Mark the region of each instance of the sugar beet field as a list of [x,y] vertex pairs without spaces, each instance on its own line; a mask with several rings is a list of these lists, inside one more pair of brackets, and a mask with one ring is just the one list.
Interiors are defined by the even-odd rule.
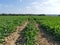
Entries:
[[60,17],[58,16],[0,16],[0,45],[60,45]]

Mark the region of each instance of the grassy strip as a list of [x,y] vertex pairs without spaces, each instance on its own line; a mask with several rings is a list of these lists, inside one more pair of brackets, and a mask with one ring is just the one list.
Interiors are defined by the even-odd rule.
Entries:
[[0,43],[3,43],[4,42],[4,38],[8,36],[12,33],[16,31],[16,27],[19,26],[23,25],[27,19],[27,17],[21,16],[1,16],[0,19]]
[[60,18],[60,17],[54,16],[56,17],[50,16],[52,17],[46,16],[41,16],[39,17],[33,17],[35,21],[39,23],[40,25],[44,30],[45,32],[46,30],[46,33],[54,37],[52,38],[57,41],[60,41],[60,20],[59,22]]
[[30,22],[27,26],[22,33],[24,37],[25,43],[27,45],[35,45],[35,44],[37,40],[36,39],[37,33],[38,35],[39,30],[37,30],[37,28],[35,26],[35,22],[31,21]]

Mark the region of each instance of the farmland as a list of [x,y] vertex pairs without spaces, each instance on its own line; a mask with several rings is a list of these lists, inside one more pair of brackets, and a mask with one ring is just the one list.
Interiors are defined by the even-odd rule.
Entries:
[[60,17],[52,17],[54,16],[50,17],[46,16],[47,17],[38,17],[36,18],[35,16],[36,21],[40,24],[43,29],[45,29],[46,33],[50,35],[54,36],[54,40],[60,41]]
[[[59,16],[0,16],[0,44],[3,44],[4,45],[3,43],[5,43],[5,38],[9,37],[10,35],[14,33],[15,37],[14,36],[11,36],[11,37],[14,37],[15,40],[14,41],[15,41],[14,43],[17,43],[15,45],[43,45],[43,43],[44,43],[44,45],[55,45],[56,44],[56,45],[59,45],[58,42],[60,42],[60,17]],[[48,37],[49,40],[49,36],[52,37],[50,40],[52,40],[51,42],[48,42],[47,37]],[[9,45],[9,43],[12,43],[12,41],[9,38],[10,42],[9,41],[6,41],[9,42],[8,45]],[[46,35],[46,37],[44,37],[42,38],[41,34],[42,35],[43,32],[43,35],[45,36]],[[43,39],[44,38],[44,41],[42,42]],[[47,36],[47,33],[49,36]],[[43,42],[45,41],[46,43]],[[55,43],[56,41],[57,43]],[[4,44],[7,45],[7,44]],[[52,42],[52,41],[54,41]],[[51,43],[53,43],[51,44]],[[15,33],[14,32],[15,32]],[[19,36],[18,35],[19,35]],[[39,36],[40,36],[40,37]],[[16,38],[16,39],[15,38]],[[21,39],[20,38],[21,38]],[[46,41],[47,41],[47,42]],[[53,42],[54,42],[54,43]],[[49,43],[49,44],[48,43]],[[11,44],[12,45],[12,44]],[[14,44],[13,45],[14,45]]]
[[4,40],[4,37],[6,37],[12,33],[16,31],[16,27],[20,25],[24,24],[24,22],[25,22],[27,18],[25,17],[13,16],[0,16],[0,43],[4,42],[3,38]]

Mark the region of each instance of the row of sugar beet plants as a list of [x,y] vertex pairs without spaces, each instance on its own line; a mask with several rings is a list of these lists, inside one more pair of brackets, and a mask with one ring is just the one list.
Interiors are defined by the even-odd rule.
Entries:
[[0,43],[3,43],[4,42],[4,38],[8,36],[12,33],[16,31],[16,27],[20,25],[23,25],[27,19],[27,16],[23,17],[25,16],[0,16]]
[[40,26],[47,32],[45,33],[49,33],[48,34],[53,36],[54,40],[59,41],[60,41],[60,17],[56,16],[40,16],[38,17],[39,16],[33,18],[40,24]]
[[22,32],[23,37],[24,35],[25,45],[35,45],[36,41],[37,42],[36,38],[39,31],[35,26],[36,25],[34,21],[30,20],[28,25],[26,27]]

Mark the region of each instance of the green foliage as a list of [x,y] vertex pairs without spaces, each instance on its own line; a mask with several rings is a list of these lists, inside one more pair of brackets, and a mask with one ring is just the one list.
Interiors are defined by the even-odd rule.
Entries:
[[54,38],[54,40],[60,41],[60,17],[56,16],[37,16],[35,17],[36,16],[32,17],[36,20],[34,21],[37,21],[40,25],[46,32],[47,33],[50,35],[52,35]]
[[38,33],[38,31],[35,26],[36,25],[35,22],[31,21],[30,22],[27,26],[23,31],[22,33],[24,37],[26,45],[35,45],[36,41],[36,37]]
[[3,43],[4,42],[4,38],[8,36],[12,33],[16,31],[17,26],[20,26],[24,24],[27,19],[27,16],[0,16],[0,43]]

